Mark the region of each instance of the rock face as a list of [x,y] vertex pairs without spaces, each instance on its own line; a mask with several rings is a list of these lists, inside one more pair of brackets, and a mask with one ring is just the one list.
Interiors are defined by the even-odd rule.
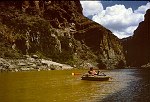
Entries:
[[134,32],[134,35],[131,37],[124,39],[123,40],[124,50],[125,48],[126,54],[127,64],[130,66],[136,66],[141,67],[139,66],[146,65],[148,63],[150,63],[150,44],[149,46],[150,42],[150,9],[148,9],[145,15],[145,17],[144,21],[141,22],[138,27]]
[[[38,1],[22,1],[4,2],[4,1],[0,3],[0,22],[1,20],[0,26],[6,29],[0,30],[2,31],[1,35],[3,35],[3,39],[7,39],[2,43],[8,42],[10,46],[7,48],[16,52],[23,54],[28,54],[30,55],[35,53],[40,55],[41,57],[45,56],[55,61],[72,65],[83,65],[87,63],[92,63],[96,65],[97,63],[100,68],[113,68],[120,67],[124,66],[125,62],[125,56],[124,58],[123,48],[118,38],[112,34],[112,32],[100,25],[94,22],[83,16],[82,12],[82,8],[79,0],[73,1],[45,1],[42,0]],[[6,57],[4,53],[0,51],[2,57]]]

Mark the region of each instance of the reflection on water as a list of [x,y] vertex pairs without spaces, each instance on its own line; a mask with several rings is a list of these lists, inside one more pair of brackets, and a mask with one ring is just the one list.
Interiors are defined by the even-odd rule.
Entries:
[[[145,95],[142,96],[140,92],[143,91],[148,94],[150,84],[146,81],[150,79],[145,77],[147,71],[143,72],[142,70],[134,69],[117,69],[115,70],[104,70],[105,74],[106,74],[112,77],[109,81],[89,81],[81,80],[81,75],[73,76],[71,74],[72,72],[83,73],[87,71],[85,70],[70,70],[52,71],[30,72],[23,72],[11,73],[13,72],[5,73],[0,73],[0,100],[4,100],[1,102],[101,102],[105,101],[106,102],[110,102],[110,100],[114,102],[122,100],[126,100],[122,102],[130,102],[134,100],[136,101],[137,99],[141,97],[145,97]],[[143,79],[143,75],[144,77],[145,79]],[[144,89],[143,87],[144,84]]]
[[135,70],[131,69],[133,70],[125,70],[127,73],[127,77],[128,75],[132,76],[129,78],[134,78],[126,82],[127,83],[127,87],[124,88],[117,92],[113,94],[108,95],[107,98],[106,98],[102,100],[98,100],[98,102],[100,101],[105,102],[150,102],[150,75],[149,77],[150,73],[150,69],[133,69]]

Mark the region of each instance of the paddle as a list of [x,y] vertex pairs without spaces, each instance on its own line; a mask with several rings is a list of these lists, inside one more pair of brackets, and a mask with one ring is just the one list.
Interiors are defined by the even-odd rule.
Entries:
[[98,71],[97,75],[101,76],[100,73],[104,76],[106,76],[106,74],[105,74],[99,70]]

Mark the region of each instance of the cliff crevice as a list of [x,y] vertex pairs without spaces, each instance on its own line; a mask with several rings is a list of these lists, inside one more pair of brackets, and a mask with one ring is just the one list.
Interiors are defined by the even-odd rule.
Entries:
[[[83,66],[87,63],[91,63],[94,65],[98,64],[100,68],[119,68],[125,65],[125,57],[123,52],[123,48],[118,38],[112,34],[113,33],[101,25],[83,16],[82,11],[82,7],[79,0],[75,1],[45,1],[42,0],[38,1],[18,1],[12,2],[4,1],[0,3],[0,24],[1,28],[7,28],[5,29],[1,29],[2,40],[0,42],[10,45],[7,47],[3,46],[5,51],[1,51],[0,54],[1,57],[12,57],[10,58],[16,57],[20,57],[23,55],[27,54],[29,55],[36,54],[42,57],[46,57],[58,62],[73,65]],[[7,53],[6,49],[10,51],[10,54]],[[124,63],[124,65],[120,66],[120,63]],[[12,52],[15,52],[13,56]]]
[[137,28],[134,32],[133,36],[129,37],[130,38],[123,39],[123,43],[126,56],[126,58],[128,66],[141,67],[143,65],[150,63],[150,45],[149,47],[150,41],[150,28],[149,30],[150,24],[150,9],[148,9],[145,15],[144,21],[140,22],[138,27]]

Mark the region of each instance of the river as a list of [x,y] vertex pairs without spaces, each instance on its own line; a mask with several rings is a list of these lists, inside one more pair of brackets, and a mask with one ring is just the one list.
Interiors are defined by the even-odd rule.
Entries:
[[0,101],[3,102],[150,102],[150,81],[149,76],[150,70],[130,69],[116,69],[114,70],[101,70],[112,78],[108,81],[89,81],[81,80],[81,75],[76,75],[72,76],[71,74],[72,72],[79,73],[83,73],[88,71],[86,70],[60,70],[46,71],[16,72],[0,73]]

